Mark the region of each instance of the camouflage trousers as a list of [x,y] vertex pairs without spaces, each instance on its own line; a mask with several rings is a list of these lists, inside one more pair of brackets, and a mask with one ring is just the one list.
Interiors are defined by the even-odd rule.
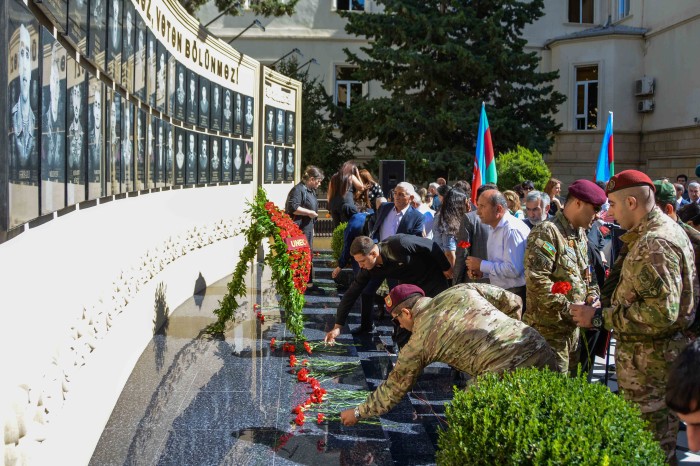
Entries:
[[545,339],[552,349],[555,354],[556,362],[556,366],[555,370],[564,374],[570,373],[572,375],[576,375],[579,359],[579,328],[568,331],[563,331],[560,329],[553,330],[548,328],[542,328],[537,326],[533,326]]
[[637,342],[625,342],[623,336],[619,340],[615,354],[615,360],[618,379],[618,384],[625,399],[638,405],[641,411],[643,419],[649,423],[648,427],[666,454],[668,463],[675,464],[675,451],[679,425],[679,419],[666,407],[665,400],[666,384],[669,369],[672,363],[687,345],[690,340],[678,334],[674,339]]

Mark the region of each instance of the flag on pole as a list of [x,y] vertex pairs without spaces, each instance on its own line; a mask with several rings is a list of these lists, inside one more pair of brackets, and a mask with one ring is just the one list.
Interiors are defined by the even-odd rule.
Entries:
[[497,175],[495,159],[490,130],[485,110],[485,103],[482,102],[478,131],[474,164],[472,184],[472,203],[476,204],[477,191],[479,187],[487,183],[497,184]]
[[602,181],[607,183],[614,174],[614,159],[613,126],[613,112],[609,112],[609,116],[601,147],[598,158],[595,177],[595,181]]

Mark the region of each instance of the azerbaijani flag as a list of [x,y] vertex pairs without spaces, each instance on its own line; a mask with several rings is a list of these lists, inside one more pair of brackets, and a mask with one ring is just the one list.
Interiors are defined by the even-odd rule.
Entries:
[[495,159],[490,130],[485,110],[485,103],[482,102],[482,105],[478,130],[472,182],[472,193],[471,200],[473,204],[476,204],[477,191],[479,187],[487,183],[497,184],[497,175]]
[[613,126],[613,112],[609,112],[609,116],[601,147],[598,158],[595,177],[595,181],[602,181],[607,183],[614,174],[614,159]]

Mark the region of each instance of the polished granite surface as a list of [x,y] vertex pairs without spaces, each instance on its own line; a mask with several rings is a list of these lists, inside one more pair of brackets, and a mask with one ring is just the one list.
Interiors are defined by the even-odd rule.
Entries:
[[[300,427],[293,424],[292,407],[307,398],[304,388],[290,372],[287,353],[269,347],[270,338],[280,341],[290,337],[280,319],[273,291],[264,276],[251,278],[257,289],[243,306],[242,316],[221,340],[203,334],[203,329],[214,320],[213,311],[226,291],[227,278],[211,285],[176,309],[147,346],[130,377],[93,454],[90,465],[245,465],[249,464],[360,465],[407,465],[434,464],[438,430],[443,423],[444,404],[451,399],[453,384],[465,385],[446,365],[436,364],[427,367],[413,391],[397,407],[374,424],[345,427],[335,420],[320,425],[308,421]],[[317,353],[312,356],[329,360],[362,361],[353,372],[321,382],[324,388],[373,389],[386,378],[396,359],[391,344],[391,323],[385,315],[378,325],[379,333],[368,337],[354,338],[348,332],[359,324],[359,309],[355,308],[338,341],[356,345],[345,347],[344,354]],[[328,290],[327,296],[308,296],[305,310],[307,339],[318,342],[333,325],[338,297],[329,275],[331,270],[323,259],[316,259],[316,283]],[[697,456],[687,453],[684,431],[679,436],[679,456],[682,464],[698,464]],[[265,319],[264,324],[257,320],[253,308],[255,302],[262,303]],[[594,377],[602,377],[601,360],[597,361]],[[614,377],[609,381],[612,389],[616,388]]]

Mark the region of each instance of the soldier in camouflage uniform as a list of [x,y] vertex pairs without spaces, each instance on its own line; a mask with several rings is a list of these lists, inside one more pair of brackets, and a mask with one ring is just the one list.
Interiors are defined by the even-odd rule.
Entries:
[[[578,180],[570,185],[564,208],[558,211],[553,219],[544,221],[534,227],[528,237],[525,258],[525,271],[528,309],[523,320],[538,331],[547,341],[557,355],[557,369],[563,373],[571,372],[575,374],[579,359],[579,330],[569,314],[569,303],[596,302],[599,295],[598,286],[592,278],[588,260],[586,235],[584,228],[589,227],[600,207],[607,199],[603,190],[593,182],[586,180]],[[552,293],[552,285],[557,282],[569,282],[572,289],[565,295]]]
[[411,284],[400,285],[392,289],[386,300],[387,309],[402,327],[412,332],[410,339],[400,352],[397,363],[385,382],[380,385],[359,407],[341,412],[341,420],[346,425],[354,425],[358,419],[384,414],[393,408],[412,387],[426,366],[434,362],[443,362],[472,376],[477,376],[487,372],[501,373],[520,367],[555,367],[555,356],[547,343],[537,331],[517,320],[522,306],[521,300],[517,295],[488,284],[471,283],[457,285],[439,294],[434,298],[425,298],[422,289]]
[[610,306],[598,310],[584,305],[571,305],[570,310],[578,326],[614,329],[617,341],[615,358],[619,385],[625,398],[638,404],[654,435],[665,451],[669,462],[675,464],[675,448],[678,429],[678,420],[665,405],[666,378],[671,364],[690,340],[687,331],[695,316],[695,301],[698,291],[698,283],[691,246],[687,235],[679,225],[655,207],[654,186],[648,176],[635,170],[626,170],[613,177],[607,187],[610,203],[610,211],[622,228],[628,231],[620,238],[625,244],[626,255],[621,266],[619,281],[613,293]]

